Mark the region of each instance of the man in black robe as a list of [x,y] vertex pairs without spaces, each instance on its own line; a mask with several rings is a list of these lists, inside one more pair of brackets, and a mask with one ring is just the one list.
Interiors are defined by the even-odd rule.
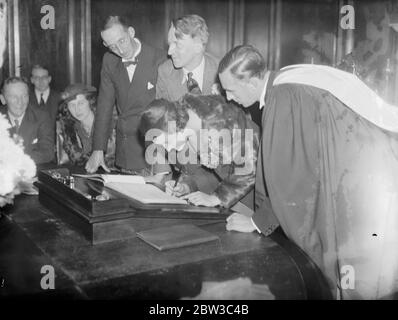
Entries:
[[271,233],[280,225],[288,237],[305,251],[320,268],[328,280],[333,295],[337,298],[364,298],[369,299],[391,297],[398,289],[398,252],[396,248],[398,241],[398,181],[398,109],[384,102],[354,75],[330,67],[303,65],[285,68],[276,74],[267,70],[265,62],[258,50],[250,46],[240,46],[231,50],[220,62],[219,77],[227,97],[247,107],[258,101],[264,108],[262,120],[262,138],[258,157],[256,177],[256,211],[252,218],[236,213],[227,218],[227,229],[245,232],[257,231],[267,235]]

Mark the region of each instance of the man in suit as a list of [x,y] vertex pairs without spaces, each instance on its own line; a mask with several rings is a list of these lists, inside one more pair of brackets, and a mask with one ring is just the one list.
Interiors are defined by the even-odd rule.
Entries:
[[[396,107],[385,102],[355,75],[328,66],[312,65],[298,65],[285,67],[276,73],[267,70],[265,61],[257,49],[251,46],[238,46],[226,54],[219,65],[219,78],[228,98],[247,108],[257,101],[264,110],[262,117],[262,138],[257,164],[255,188],[256,211],[251,218],[238,213],[233,214],[227,218],[227,230],[246,232],[258,231],[268,236],[280,225],[287,237],[299,246],[323,272],[329,283],[332,294],[338,298],[373,299],[391,297],[398,291],[398,223],[397,217],[398,200],[384,200],[398,194],[398,157],[398,115]],[[343,265],[355,270],[355,285],[347,290]]]
[[[206,51],[209,34],[205,20],[201,17],[197,15],[186,15],[176,19],[172,22],[168,32],[168,41],[169,47],[168,51],[169,59],[159,66],[158,75],[156,86],[156,96],[158,99],[162,98],[171,101],[175,101],[188,93],[209,95],[215,92],[215,86],[217,86],[217,75],[218,61]],[[201,166],[196,164],[188,164],[191,171],[197,171],[192,175],[200,178],[204,178],[209,186],[216,186],[219,182],[218,177]],[[170,166],[161,159],[153,168],[153,172],[158,174],[159,180],[162,175],[171,171],[178,172],[178,166]],[[176,192],[184,187],[179,182],[174,189]]]
[[105,53],[102,64],[100,85],[93,136],[93,151],[86,165],[86,171],[95,172],[100,166],[109,171],[104,161],[104,151],[107,147],[108,138],[111,131],[112,114],[115,103],[117,108],[118,116],[116,127],[116,166],[124,169],[138,171],[147,166],[144,155],[143,140],[139,137],[138,128],[140,117],[140,113],[155,97],[155,89],[158,65],[166,58],[162,50],[153,48],[143,43],[136,37],[134,28],[128,25],[124,19],[118,16],[109,16],[101,33],[104,45],[112,52]]
[[156,86],[156,97],[174,101],[179,99],[185,94],[189,92],[207,94],[213,94],[212,89],[216,83],[217,75],[218,61],[209,54],[205,52],[209,35],[207,26],[205,20],[201,17],[197,15],[186,15],[173,21],[168,33],[168,41],[169,47],[168,51],[169,59],[159,66],[158,76]]
[[60,101],[60,95],[57,91],[50,88],[50,85],[52,78],[47,68],[43,66],[39,65],[34,65],[31,72],[31,76],[30,80],[33,85],[33,90],[30,91],[30,103],[33,108],[40,109],[47,112],[49,114],[51,121],[55,127],[56,118],[58,110],[58,106]]
[[1,108],[1,113],[7,117],[11,125],[10,133],[19,135],[23,140],[24,151],[38,164],[47,163],[52,161],[54,157],[54,130],[48,113],[32,107],[29,103],[29,93],[28,84],[25,79],[18,77],[12,77],[5,80],[0,98],[5,106]]

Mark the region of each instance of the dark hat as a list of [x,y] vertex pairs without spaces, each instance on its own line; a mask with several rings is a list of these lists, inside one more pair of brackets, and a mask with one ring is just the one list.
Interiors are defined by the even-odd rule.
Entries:
[[67,87],[62,93],[61,95],[62,103],[67,103],[70,101],[75,99],[78,94],[83,94],[87,96],[91,96],[95,94],[97,90],[96,89],[95,87],[90,86],[80,83],[76,83],[78,84],[72,84]]

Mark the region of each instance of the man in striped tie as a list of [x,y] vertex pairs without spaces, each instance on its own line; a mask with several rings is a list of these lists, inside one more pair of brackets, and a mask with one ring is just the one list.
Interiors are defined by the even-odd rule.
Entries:
[[[177,101],[187,93],[208,95],[214,94],[217,81],[217,76],[218,60],[205,51],[209,37],[209,33],[205,20],[197,15],[193,14],[182,16],[172,21],[168,34],[168,45],[169,43],[168,55],[171,57],[159,66],[156,87],[156,99],[162,98],[171,101]],[[172,179],[177,180],[179,169],[178,164],[170,164],[159,154],[159,159],[154,165],[152,170],[155,175],[154,181],[159,182],[169,178],[165,175],[172,172]],[[218,185],[218,179],[216,175],[199,164],[188,164],[190,172],[195,172],[192,176],[205,177],[210,191],[213,185]],[[175,183],[174,187],[175,191],[180,190],[180,184]]]
[[218,62],[213,56],[206,52],[206,47],[209,36],[208,28],[204,19],[197,15],[187,15],[174,20],[171,25],[168,34],[168,42],[169,46],[168,53],[170,58],[159,66],[156,88],[156,98],[163,98],[172,101],[177,100],[187,93],[200,94],[208,95],[214,93],[213,89],[216,82]]
[[31,104],[33,108],[39,109],[48,113],[52,122],[55,129],[56,118],[58,111],[58,107],[60,100],[60,96],[59,92],[55,90],[50,86],[52,78],[48,69],[48,67],[40,65],[34,65],[32,68],[30,81],[33,85],[33,90],[31,90],[29,99]]

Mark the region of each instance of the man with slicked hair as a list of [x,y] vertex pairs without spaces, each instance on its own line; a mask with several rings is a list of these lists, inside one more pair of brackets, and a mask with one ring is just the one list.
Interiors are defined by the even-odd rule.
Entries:
[[267,71],[265,61],[257,49],[251,46],[238,46],[227,53],[220,63],[218,72],[221,84],[225,90],[227,98],[247,107],[258,101],[264,110],[262,118],[262,139],[258,156],[255,189],[256,206],[254,215],[250,218],[238,213],[233,214],[227,218],[227,229],[245,232],[257,231],[269,236],[279,225],[288,237],[310,256],[322,271],[328,281],[332,295],[337,298],[362,299],[392,298],[398,289],[398,200],[398,111],[379,97],[355,75],[328,66],[312,65],[297,65],[285,67],[276,73]]
[[33,85],[33,90],[30,91],[30,102],[32,107],[43,110],[49,114],[54,127],[55,127],[57,112],[58,114],[58,106],[61,100],[59,92],[50,87],[51,82],[52,78],[47,67],[37,64],[32,67],[30,80]]
[[117,167],[130,171],[140,171],[148,166],[145,160],[144,153],[143,139],[140,138],[137,130],[140,118],[140,113],[155,97],[155,89],[158,65],[166,59],[166,53],[159,49],[152,48],[139,40],[135,35],[135,29],[127,23],[124,18],[117,16],[109,16],[101,33],[103,43],[109,50],[103,57],[100,86],[93,135],[93,151],[86,165],[86,171],[95,172],[100,166],[109,171],[104,160],[104,152],[107,148],[108,139],[111,132],[112,115],[115,104],[117,109],[118,119],[116,125],[116,153],[115,162]]
[[156,97],[165,99],[171,101],[175,101],[179,99],[186,93],[203,94],[212,94],[212,89],[217,79],[217,72],[218,62],[213,56],[206,52],[206,47],[209,36],[208,28],[204,19],[197,15],[186,15],[174,20],[171,24],[168,34],[168,41],[169,47],[168,51],[169,59],[159,66],[158,77],[156,87]]
[[[188,93],[208,95],[214,93],[217,85],[217,74],[218,62],[213,56],[206,52],[206,47],[209,36],[208,28],[204,19],[197,15],[192,14],[180,17],[172,21],[168,34],[168,43],[169,47],[168,51],[169,59],[159,66],[158,75],[156,86],[156,97],[165,99],[169,101],[174,101],[178,100]],[[206,176],[210,189],[212,185],[217,185],[219,182],[216,176],[199,165],[189,164],[190,171],[197,171],[192,175],[202,178]],[[167,163],[153,166],[153,172],[156,173],[179,172],[178,166],[169,166]]]

